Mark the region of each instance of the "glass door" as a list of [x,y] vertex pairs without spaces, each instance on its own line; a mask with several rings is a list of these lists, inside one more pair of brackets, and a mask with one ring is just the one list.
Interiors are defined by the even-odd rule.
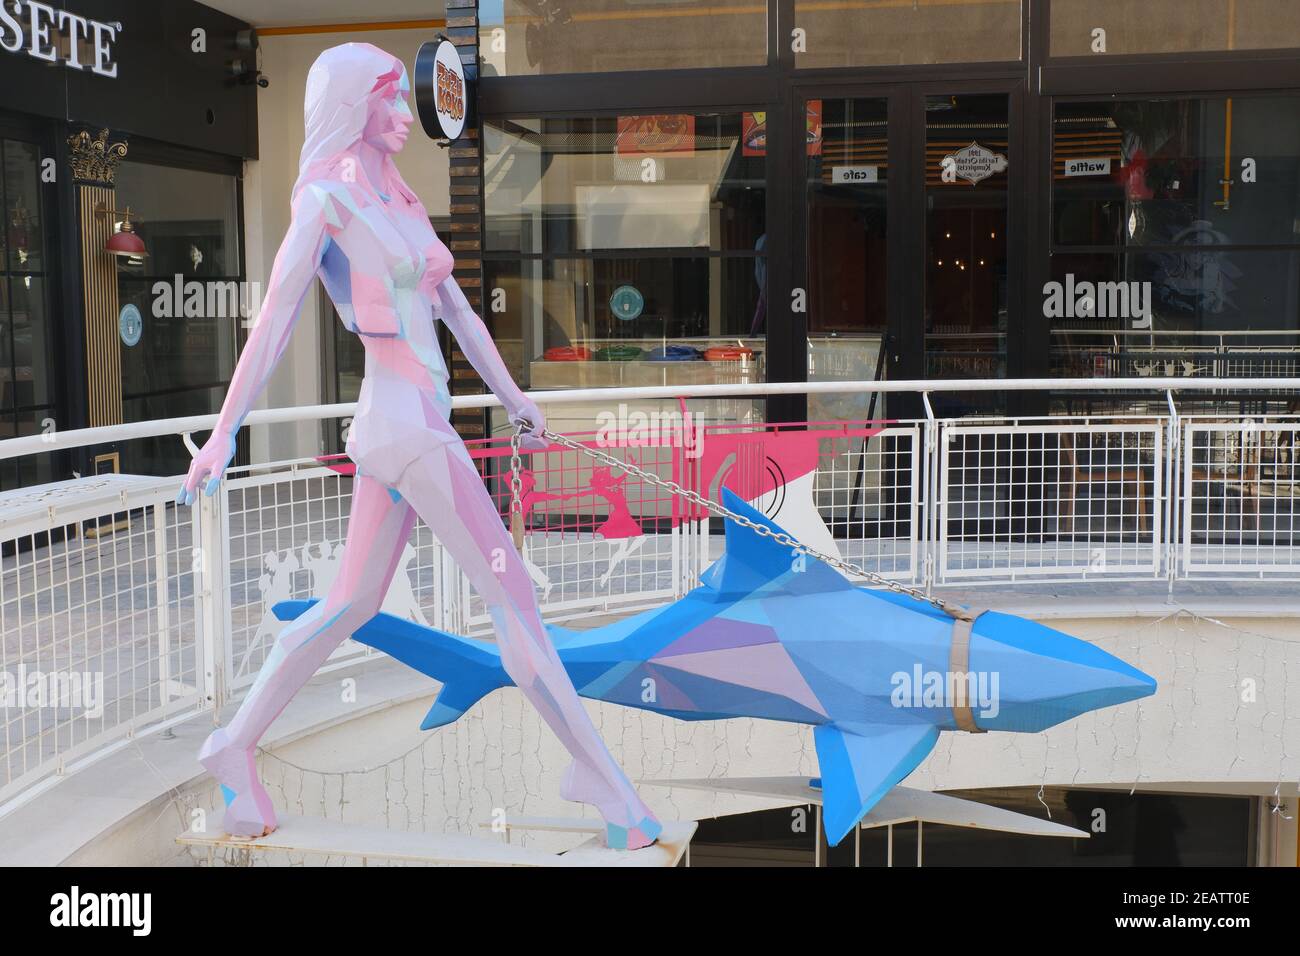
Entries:
[[[1010,163],[1009,93],[979,93],[922,93],[924,116],[924,231],[922,256],[925,377],[982,379],[1006,377],[1009,303],[1008,261],[1009,187],[1015,174]],[[972,408],[949,408],[949,414],[975,410],[985,404],[974,394],[964,403]]]
[[[56,424],[56,380],[50,373],[55,367],[55,337],[50,300],[55,276],[47,248],[48,226],[40,181],[41,149],[37,143],[0,135],[0,440],[48,432]],[[0,469],[0,490],[53,480],[48,454],[4,462]]]
[[[803,97],[806,133],[802,154],[796,160],[796,241],[794,245],[795,312],[803,305],[807,337],[807,378],[811,382],[873,380],[884,376],[889,358],[892,311],[898,308],[896,283],[897,237],[892,237],[891,195],[899,189],[891,159],[891,123],[901,118],[902,109],[893,90],[865,91],[863,95],[824,95]],[[810,395],[807,412],[809,421],[860,420],[883,413],[868,395]],[[799,302],[801,289],[807,298]]]

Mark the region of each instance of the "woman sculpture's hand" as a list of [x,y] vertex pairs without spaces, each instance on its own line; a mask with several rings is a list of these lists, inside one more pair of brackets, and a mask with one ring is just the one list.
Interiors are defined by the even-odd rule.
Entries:
[[521,438],[521,449],[529,451],[545,451],[551,443],[542,436],[547,424],[545,417],[535,402],[525,396],[521,396],[520,400],[509,412],[508,418],[512,426],[524,426]]
[[220,480],[235,453],[235,439],[232,433],[219,429],[213,431],[210,437],[193,460],[186,478],[175,499],[178,504],[192,505],[197,498],[199,485],[206,479],[204,494],[212,495],[218,486]]

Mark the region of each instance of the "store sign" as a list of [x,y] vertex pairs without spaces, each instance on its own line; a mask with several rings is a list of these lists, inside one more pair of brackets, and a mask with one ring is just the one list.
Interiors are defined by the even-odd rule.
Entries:
[[127,304],[122,309],[119,316],[119,331],[122,342],[128,347],[133,347],[139,343],[143,330],[143,318],[138,308],[133,304]]
[[878,183],[878,166],[871,165],[869,166],[836,166],[831,168],[831,184]]
[[822,100],[807,100],[806,111],[806,156],[822,156],[823,133],[822,122],[822,113],[823,109]]
[[422,45],[417,55],[415,69],[415,87],[417,107],[423,128],[431,138],[454,141],[460,138],[466,126],[471,95],[458,50],[449,40],[442,38]]
[[122,29],[121,23],[107,23],[89,19],[36,0],[0,0],[0,50],[50,63],[61,63],[69,69],[87,70],[104,77],[117,78],[118,66],[113,57],[113,45]]
[[[765,156],[767,143],[766,112],[743,112],[742,117],[742,156]],[[823,139],[822,124],[822,100],[808,100],[806,107],[806,155],[811,156],[821,156]]]
[[637,156],[678,152],[693,152],[695,148],[695,116],[686,114],[666,114],[659,115],[621,116],[617,118],[616,153],[622,156]]
[[1111,161],[1109,157],[1103,158],[1091,158],[1069,159],[1064,162],[1064,177],[1075,177],[1105,175],[1109,175],[1111,171]]
[[744,112],[742,116],[742,156],[765,156],[767,139],[766,112]]
[[955,182],[959,178],[974,185],[996,174],[1004,172],[1008,165],[1006,156],[993,151],[973,141],[967,146],[948,154],[940,162],[941,180],[945,182]]
[[616,318],[622,321],[632,321],[640,317],[644,308],[644,298],[638,289],[629,285],[623,285],[614,290],[609,301],[609,305],[612,313]]

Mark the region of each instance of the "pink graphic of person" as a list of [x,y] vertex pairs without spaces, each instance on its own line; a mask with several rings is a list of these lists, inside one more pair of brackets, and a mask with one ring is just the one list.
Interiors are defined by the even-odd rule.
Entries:
[[645,540],[644,530],[632,514],[625,494],[622,488],[627,478],[627,472],[615,479],[612,469],[608,467],[593,468],[589,481],[591,492],[605,500],[609,507],[608,517],[596,530],[596,534],[608,541],[618,543],[611,548],[606,571],[599,580],[600,587],[607,587],[615,569],[641,547]]
[[225,826],[231,834],[259,836],[276,828],[272,802],[256,775],[255,750],[266,729],[333,650],[379,610],[418,513],[482,595],[493,620],[504,668],[573,756],[560,790],[565,798],[594,805],[605,820],[609,846],[635,848],[652,843],[662,829],[608,752],[547,637],[530,578],[462,441],[449,424],[448,375],[437,340],[436,321],[446,322],[470,362],[507,409],[511,422],[527,424],[526,449],[544,449],[542,413],[515,385],[483,324],[452,277],[453,258],[434,233],[427,213],[393,164],[412,124],[407,73],[399,60],[369,44],[349,43],[324,51],[308,73],[305,101],[306,132],[288,231],[276,258],[262,307],[242,353],[214,431],[192,464],[177,500],[191,505],[202,484],[211,495],[234,454],[234,436],[287,346],[304,298],[318,274],[346,326],[360,336],[366,353],[365,375],[346,449],[357,466],[347,540],[336,578],[324,600],[282,630],[258,677],[229,725],[213,733],[200,751],[200,761],[219,780],[226,803]]
[[[532,470],[520,470],[520,509],[526,523],[533,507],[537,502],[570,500],[584,492],[566,493],[542,492],[537,490],[537,476]],[[536,585],[543,587],[542,603],[549,601],[554,585],[549,576],[532,560],[533,548],[531,538],[525,535],[522,558],[528,573]]]

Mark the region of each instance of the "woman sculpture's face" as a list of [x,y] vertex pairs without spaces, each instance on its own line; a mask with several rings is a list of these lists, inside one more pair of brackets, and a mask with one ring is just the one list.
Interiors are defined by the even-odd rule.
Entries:
[[363,134],[363,141],[386,153],[398,153],[404,147],[414,118],[408,103],[409,84],[405,71],[396,66],[393,71],[377,78],[375,86],[371,93],[369,115]]

